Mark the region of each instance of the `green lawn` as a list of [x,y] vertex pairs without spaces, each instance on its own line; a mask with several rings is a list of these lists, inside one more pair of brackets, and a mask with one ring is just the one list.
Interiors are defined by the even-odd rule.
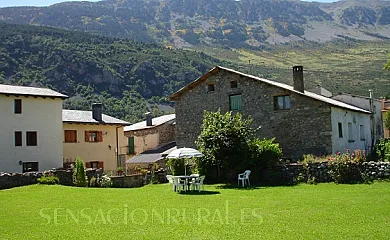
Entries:
[[168,185],[151,185],[135,189],[101,189],[35,185],[0,191],[0,239],[240,239],[390,239],[390,183],[375,183],[370,185],[337,185],[333,184],[303,185],[291,187],[276,187],[245,189],[228,188],[215,185],[207,185],[205,194],[175,194]]

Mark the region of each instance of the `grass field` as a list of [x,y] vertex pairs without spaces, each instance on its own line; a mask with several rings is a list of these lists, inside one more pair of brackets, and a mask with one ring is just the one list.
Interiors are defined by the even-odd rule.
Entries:
[[206,185],[204,194],[177,194],[167,185],[151,185],[135,189],[101,189],[35,185],[0,191],[0,239],[178,239],[390,239],[390,183],[375,183],[370,185],[337,185],[333,184],[301,185],[290,187],[276,187],[240,189],[216,185]]

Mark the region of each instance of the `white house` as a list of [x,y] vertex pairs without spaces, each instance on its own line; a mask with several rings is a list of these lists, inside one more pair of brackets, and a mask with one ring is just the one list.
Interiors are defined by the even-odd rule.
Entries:
[[0,85],[0,167],[0,172],[17,172],[40,171],[55,168],[62,167],[62,158],[63,154],[62,141],[62,102],[67,96],[49,89],[41,88],[4,85]]

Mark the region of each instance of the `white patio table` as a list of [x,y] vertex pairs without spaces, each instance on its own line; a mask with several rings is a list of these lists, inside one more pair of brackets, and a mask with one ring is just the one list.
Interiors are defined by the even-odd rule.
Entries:
[[[185,191],[190,190],[190,184],[189,180],[193,179],[195,180],[199,178],[198,174],[197,176],[191,175],[179,175],[177,176],[172,176],[172,178],[181,179],[179,180],[184,180],[185,182],[186,187]],[[174,189],[178,190],[178,188],[176,188]]]

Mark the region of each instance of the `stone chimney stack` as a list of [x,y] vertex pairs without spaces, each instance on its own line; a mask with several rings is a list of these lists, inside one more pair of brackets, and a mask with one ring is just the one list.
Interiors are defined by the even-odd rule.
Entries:
[[94,120],[101,122],[102,120],[102,104],[100,103],[96,103],[92,104],[92,116]]
[[304,93],[304,88],[303,71],[303,66],[294,66],[293,69],[293,84],[294,90]]
[[150,112],[146,112],[148,113],[145,113],[146,117],[146,126],[152,126],[153,122],[152,124],[152,117]]

